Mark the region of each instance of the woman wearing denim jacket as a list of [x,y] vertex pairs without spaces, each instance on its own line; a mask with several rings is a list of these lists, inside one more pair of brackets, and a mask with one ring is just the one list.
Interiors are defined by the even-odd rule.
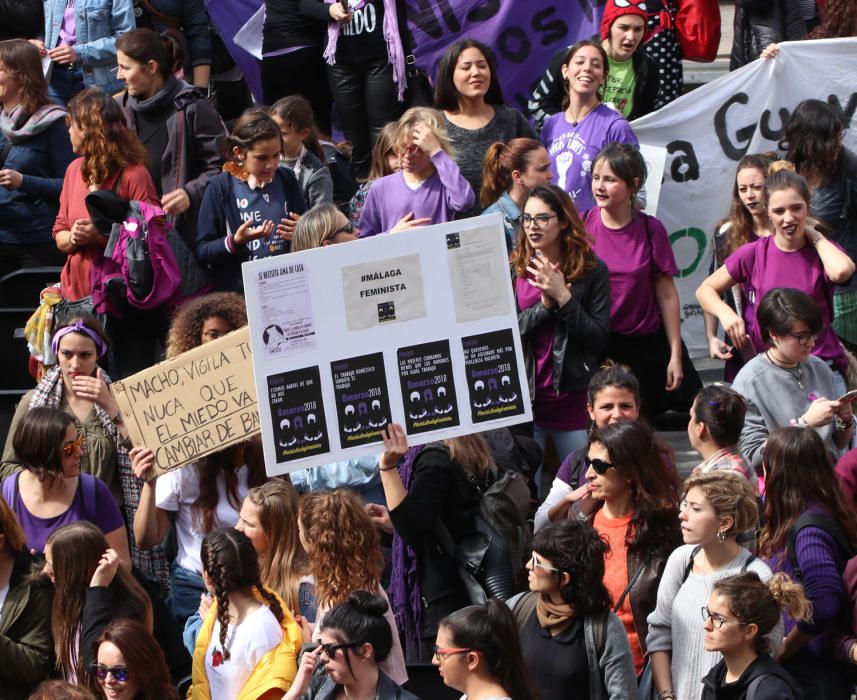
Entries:
[[133,0],[44,0],[45,19],[44,42],[34,40],[43,57],[47,55],[53,60],[50,78],[51,97],[64,104],[85,87],[98,87],[110,94],[118,92],[123,88],[116,76],[117,65],[115,43],[118,36],[135,28]]

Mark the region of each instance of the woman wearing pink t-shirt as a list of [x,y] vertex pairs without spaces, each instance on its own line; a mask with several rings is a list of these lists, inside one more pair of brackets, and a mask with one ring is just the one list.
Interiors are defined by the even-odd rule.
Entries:
[[[701,383],[691,363],[683,361],[684,351],[681,338],[679,298],[673,278],[678,269],[666,230],[659,220],[636,210],[636,196],[645,179],[645,166],[638,150],[627,144],[613,143],[605,147],[595,159],[592,171],[592,192],[597,206],[585,214],[584,223],[594,241],[593,250],[608,266],[611,286],[610,339],[606,354],[613,360],[629,365],[640,382],[643,414],[650,422],[669,409],[688,410]],[[673,399],[668,392],[676,392],[680,387],[683,392]]]
[[833,287],[848,281],[855,272],[855,264],[839,247],[830,241],[813,225],[808,225],[810,194],[806,181],[794,172],[780,171],[770,176],[765,184],[764,201],[775,235],[742,246],[729,257],[724,264],[704,281],[695,294],[704,311],[715,315],[737,349],[752,347],[758,354],[766,349],[755,318],[749,324],[722,301],[722,295],[735,284],[743,284],[754,304],[773,288],[784,287],[797,289],[811,296],[822,312],[822,328],[813,349],[813,354],[828,362],[835,369],[843,394],[845,389],[844,377],[847,367],[845,351],[831,327]]

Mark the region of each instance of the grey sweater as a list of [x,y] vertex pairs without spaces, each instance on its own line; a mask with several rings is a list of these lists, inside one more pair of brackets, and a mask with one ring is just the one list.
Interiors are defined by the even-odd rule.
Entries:
[[478,215],[482,210],[479,201],[483,172],[484,158],[489,146],[496,141],[506,142],[514,138],[522,137],[537,138],[524,115],[509,106],[503,105],[494,105],[495,116],[487,125],[478,129],[467,129],[456,126],[443,114],[444,121],[454,152],[454,159],[464,177],[470,184],[476,197],[474,205],[469,209],[461,213],[458,218]]
[[[739,442],[739,450],[754,468],[760,467],[762,448],[770,432],[789,426],[791,421],[798,418],[805,413],[815,398],[837,399],[838,395],[833,370],[822,360],[814,356],[799,364],[800,375],[796,369],[787,370],[774,365],[763,355],[757,355],[740,370],[731,387],[749,401],[744,425]],[[833,442],[833,423],[816,429],[834,455],[839,453]]]
[[298,166],[298,160],[289,160],[283,159],[281,163],[293,171],[304,195],[307,210],[321,203],[333,203],[333,186],[332,177],[326,165],[313,153],[305,151]]

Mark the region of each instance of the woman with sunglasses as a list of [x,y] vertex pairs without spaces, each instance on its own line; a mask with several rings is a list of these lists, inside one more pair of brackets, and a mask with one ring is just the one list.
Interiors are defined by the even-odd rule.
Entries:
[[178,695],[172,683],[164,653],[145,625],[133,619],[117,619],[107,625],[96,641],[96,659],[90,666],[90,671],[97,683],[100,697],[110,700],[177,700]]
[[360,231],[334,204],[319,204],[307,211],[297,223],[291,244],[291,253],[355,240],[360,236]]
[[768,350],[749,361],[738,373],[731,388],[747,399],[747,412],[738,445],[739,449],[757,473],[761,473],[762,454],[768,435],[777,429],[791,425],[810,427],[818,433],[831,453],[837,455],[851,443],[856,425],[851,400],[838,401],[843,392],[841,378],[828,363],[813,354],[822,326],[822,312],[813,298],[797,289],[776,288],[769,291],[759,303],[756,314],[760,335]]
[[59,527],[82,520],[89,520],[103,532],[111,548],[116,551],[123,564],[130,570],[131,561],[125,524],[121,513],[106,485],[98,478],[81,472],[83,437],[78,433],[71,415],[57,408],[39,407],[27,412],[18,424],[13,439],[15,452],[24,467],[23,471],[11,474],[2,483],[2,495],[13,510],[26,536],[28,547],[34,552],[42,552],[49,536]]
[[625,630],[620,620],[611,610],[610,594],[604,584],[605,572],[604,562],[609,546],[590,525],[576,520],[570,520],[541,529],[534,537],[532,558],[527,565],[530,592],[513,597],[508,602],[517,623],[525,665],[535,682],[538,697],[542,700],[564,700],[569,697],[569,689],[574,688],[574,697],[595,700],[620,700],[636,695],[636,683],[632,656]]
[[283,700],[335,700],[339,698],[374,698],[378,700],[416,700],[416,696],[403,689],[380,670],[379,665],[389,654],[393,646],[392,632],[385,618],[389,606],[383,597],[359,590],[351,593],[347,601],[332,608],[325,616],[321,626],[320,643],[316,650],[304,653],[295,681]]
[[[656,610],[649,616],[647,644],[653,687],[663,700],[700,700],[702,691],[700,680],[719,661],[718,654],[705,649],[700,628],[699,609],[708,603],[712,586],[722,578],[747,571],[756,572],[764,582],[771,578],[771,569],[737,542],[738,534],[757,528],[759,516],[755,494],[747,479],[728,471],[714,471],[694,475],[685,481],[681,512],[679,516],[684,543],[670,555],[658,588]],[[767,636],[775,654],[782,643],[782,625],[777,623]]]
[[568,194],[555,185],[541,185],[531,189],[524,205],[516,245],[511,257],[519,325],[524,346],[534,413],[534,436],[543,449],[548,438],[552,441],[560,460],[585,445],[588,422],[586,388],[606,349],[609,337],[610,293],[609,274],[606,266],[594,253],[591,242]]
[[624,625],[631,649],[637,674],[641,673],[646,652],[647,617],[655,609],[658,586],[668,557],[680,542],[679,524],[677,519],[680,485],[675,469],[665,461],[654,440],[652,431],[645,424],[634,421],[621,421],[596,429],[591,433],[586,461],[587,497],[572,505],[572,516],[591,522],[595,530],[609,543],[610,553],[604,559],[604,584],[611,598],[613,609]]
[[715,583],[707,604],[702,610],[705,649],[709,652],[719,652],[723,657],[703,679],[702,700],[716,700],[727,697],[736,700],[745,700],[751,696],[759,700],[796,700],[804,696],[798,684],[770,655],[770,650],[766,636],[777,626],[784,610],[795,619],[808,620],[812,614],[812,609],[801,585],[794,582],[785,574],[777,573],[765,584],[753,571],[722,579]]

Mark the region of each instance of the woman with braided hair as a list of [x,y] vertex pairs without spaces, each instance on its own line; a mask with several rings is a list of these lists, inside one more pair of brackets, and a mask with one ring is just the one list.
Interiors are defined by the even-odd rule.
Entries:
[[280,598],[262,584],[258,556],[249,538],[233,528],[219,528],[209,533],[203,541],[201,551],[204,584],[215,600],[197,637],[192,676],[193,684],[188,696],[190,700],[278,700],[291,686],[297,671],[297,657],[302,642],[300,628]]

